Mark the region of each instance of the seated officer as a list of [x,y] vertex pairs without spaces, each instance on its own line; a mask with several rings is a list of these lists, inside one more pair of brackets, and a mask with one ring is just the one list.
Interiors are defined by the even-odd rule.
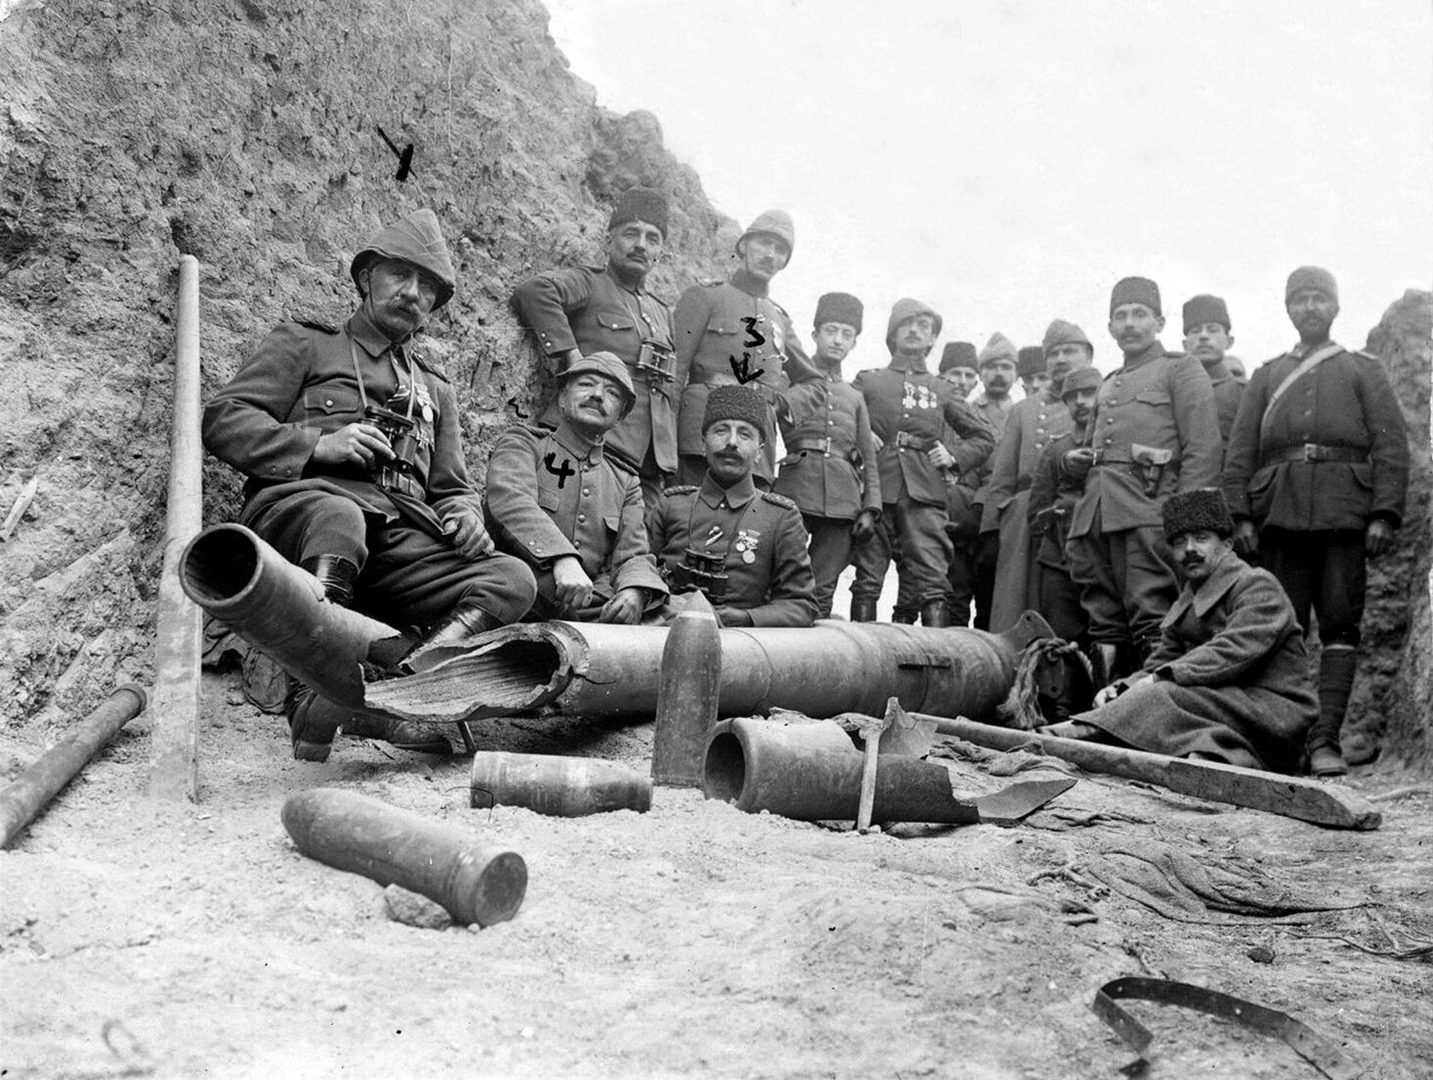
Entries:
[[[359,307],[340,329],[309,322],[283,323],[270,333],[229,384],[212,399],[204,412],[203,437],[208,450],[249,477],[240,522],[320,580],[330,602],[357,605],[393,625],[426,627],[425,645],[453,642],[521,618],[536,595],[532,573],[520,560],[495,554],[482,520],[480,498],[469,482],[460,440],[460,421],[455,392],[445,376],[414,350],[414,334],[454,292],[455,276],[434,212],[425,208],[384,229],[354,257],[349,270],[360,296]],[[296,759],[326,761],[336,731],[385,739],[405,749],[444,750],[447,741],[426,739],[410,725],[350,713],[295,681],[286,707]]]
[[711,603],[721,626],[811,626],[817,614],[813,576],[807,551],[808,537],[796,504],[784,496],[756,490],[752,474],[768,439],[766,401],[759,392],[747,386],[717,385],[707,394],[701,428],[708,470],[700,485],[668,488],[647,521],[651,546],[676,593],[700,589]]
[[498,437],[490,457],[485,495],[487,523],[500,548],[526,561],[537,577],[538,597],[528,617],[636,624],[648,607],[659,607],[668,593],[648,547],[641,480],[629,465],[605,452],[606,435],[625,418],[637,398],[626,363],[610,352],[598,352],[570,363],[561,376],[557,407],[560,418],[556,431],[532,425],[515,425]]

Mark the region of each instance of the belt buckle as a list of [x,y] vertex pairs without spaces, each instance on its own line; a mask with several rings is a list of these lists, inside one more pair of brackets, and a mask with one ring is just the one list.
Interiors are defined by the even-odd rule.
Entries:
[[1308,443],[1303,444],[1304,458],[1305,462],[1313,462],[1323,460],[1322,449],[1318,444]]
[[831,452],[831,440],[830,436],[820,440],[823,456],[830,456]]

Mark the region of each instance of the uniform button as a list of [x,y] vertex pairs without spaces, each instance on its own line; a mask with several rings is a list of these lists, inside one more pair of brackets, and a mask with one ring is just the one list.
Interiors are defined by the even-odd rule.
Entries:
[[334,403],[332,398],[326,398],[325,401],[325,407],[332,407]]
[[579,514],[577,518],[578,522],[585,522],[586,518],[584,514]]
[[1044,434],[1045,430],[1044,428],[1037,428],[1037,434]]
[[582,488],[582,495],[586,496],[590,494],[590,489],[586,488]]

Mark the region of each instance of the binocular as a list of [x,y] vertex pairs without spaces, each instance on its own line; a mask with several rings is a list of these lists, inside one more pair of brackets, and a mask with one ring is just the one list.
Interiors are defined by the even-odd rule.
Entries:
[[415,471],[417,454],[420,444],[417,421],[392,409],[370,404],[365,408],[364,420],[378,428],[388,441],[393,454],[393,459],[385,463],[386,467],[405,474],[410,474]]
[[687,547],[683,555],[683,562],[673,567],[671,574],[676,593],[695,589],[701,591],[713,605],[718,604],[724,599],[728,581],[728,576],[724,568],[724,556]]

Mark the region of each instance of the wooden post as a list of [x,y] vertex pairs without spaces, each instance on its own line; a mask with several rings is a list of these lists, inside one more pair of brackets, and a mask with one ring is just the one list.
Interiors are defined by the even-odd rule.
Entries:
[[188,254],[180,258],[179,294],[176,323],[176,360],[170,467],[163,562],[159,587],[149,794],[156,798],[197,801],[197,755],[202,613],[183,591],[179,576],[179,559],[185,547],[201,530],[202,484],[200,422],[200,373],[198,261]]

